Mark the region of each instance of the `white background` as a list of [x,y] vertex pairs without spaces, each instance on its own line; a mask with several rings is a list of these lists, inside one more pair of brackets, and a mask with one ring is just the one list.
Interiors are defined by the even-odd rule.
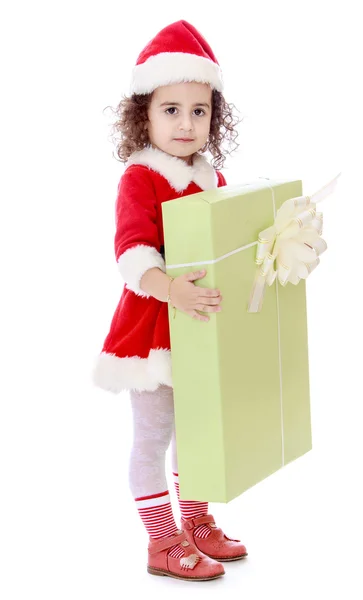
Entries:
[[[152,598],[219,597],[229,592],[244,599],[362,598],[362,418],[362,313],[361,284],[362,198],[361,171],[362,156],[361,31],[357,2],[286,1],[164,2],[85,1],[39,2],[9,2],[1,17],[1,280],[0,565],[0,595],[3,600],[111,600],[146,594]],[[212,505],[210,509],[228,534],[241,537],[249,549],[248,561],[226,565],[227,576],[215,582],[194,584],[146,574],[146,536],[128,490],[127,476],[131,421],[127,395],[114,396],[93,387],[90,376],[94,358],[101,347],[122,288],[113,253],[115,193],[124,166],[113,158],[109,139],[110,119],[101,112],[107,105],[116,106],[128,86],[131,69],[141,49],[163,26],[182,18],[192,22],[209,41],[223,67],[226,99],[236,105],[245,119],[240,128],[240,150],[229,159],[225,173],[229,184],[258,177],[303,179],[304,192],[310,195],[341,171],[337,192],[324,201],[324,236],[330,248],[308,281],[308,293],[313,451],[226,505]]]

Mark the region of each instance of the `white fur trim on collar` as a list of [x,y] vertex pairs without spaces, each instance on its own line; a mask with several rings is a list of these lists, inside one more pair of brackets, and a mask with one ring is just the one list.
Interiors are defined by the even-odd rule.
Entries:
[[215,170],[208,162],[205,157],[199,155],[195,155],[192,166],[187,165],[187,163],[181,159],[170,155],[158,149],[148,146],[142,150],[132,154],[127,162],[127,166],[134,164],[144,165],[164,176],[175,190],[179,192],[184,191],[193,180],[202,190],[215,189],[218,185],[218,178]]

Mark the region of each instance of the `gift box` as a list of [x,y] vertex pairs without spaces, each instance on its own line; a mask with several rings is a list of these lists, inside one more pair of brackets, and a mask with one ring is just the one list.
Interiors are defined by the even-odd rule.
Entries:
[[220,289],[223,297],[222,312],[211,314],[209,323],[196,321],[182,312],[169,309],[180,497],[184,499],[226,503],[310,450],[312,446],[310,410],[306,294],[305,279],[297,285],[280,285],[278,279],[266,286],[262,304],[256,313],[248,310],[251,292],[256,287],[256,253],[259,234],[273,224],[278,210],[286,200],[302,196],[302,181],[265,181],[261,179],[253,183],[223,187],[162,203],[167,274],[173,277],[201,269],[207,269],[207,276],[195,284],[199,286]]

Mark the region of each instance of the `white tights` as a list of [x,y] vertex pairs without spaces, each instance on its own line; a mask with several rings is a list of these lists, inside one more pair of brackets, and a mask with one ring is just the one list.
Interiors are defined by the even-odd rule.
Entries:
[[174,408],[173,389],[168,386],[160,386],[155,392],[139,392],[132,390],[130,395],[133,417],[133,427],[134,435],[129,467],[129,485],[134,498],[149,496],[163,492],[168,489],[165,467],[166,452],[172,442],[172,468],[174,472],[178,473],[174,418]]

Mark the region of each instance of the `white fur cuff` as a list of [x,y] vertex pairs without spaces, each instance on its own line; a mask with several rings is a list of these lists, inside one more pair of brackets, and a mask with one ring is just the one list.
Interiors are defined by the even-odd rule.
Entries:
[[145,272],[152,268],[156,267],[160,269],[164,272],[166,271],[165,261],[159,252],[154,247],[145,245],[138,245],[129,249],[120,256],[118,260],[118,265],[120,273],[126,284],[126,287],[139,296],[150,297],[150,295],[143,291],[140,287],[140,281]]

